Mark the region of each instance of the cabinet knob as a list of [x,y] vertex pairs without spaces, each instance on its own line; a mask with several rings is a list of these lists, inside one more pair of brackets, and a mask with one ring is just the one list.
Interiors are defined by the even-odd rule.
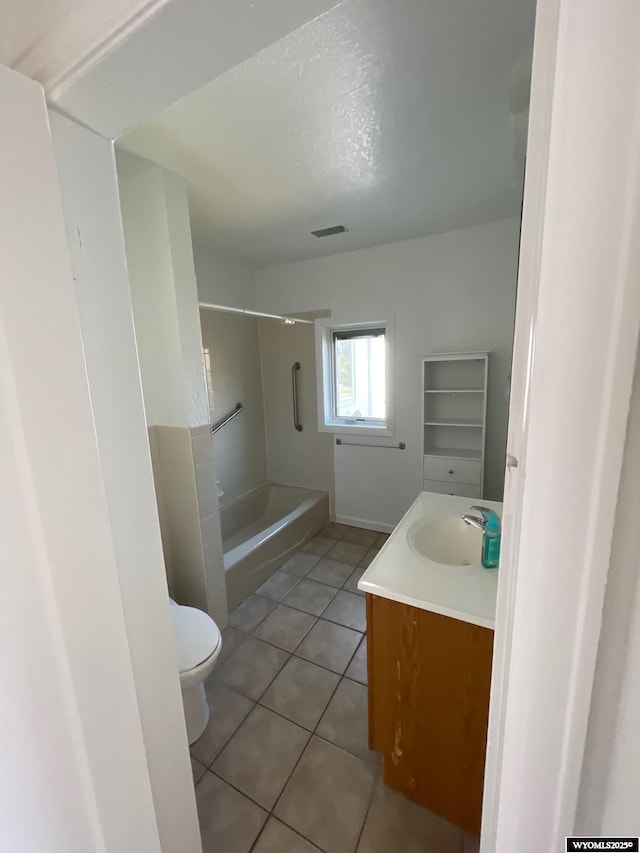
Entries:
[[455,473],[454,469],[449,469],[448,473],[451,475]]

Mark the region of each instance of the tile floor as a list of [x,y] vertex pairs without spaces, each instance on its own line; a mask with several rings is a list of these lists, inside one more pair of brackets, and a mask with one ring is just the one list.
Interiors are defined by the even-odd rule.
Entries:
[[204,853],[407,853],[472,853],[478,849],[477,839],[383,785],[380,758],[367,747],[367,687],[364,596],[357,590],[357,581],[387,536],[334,523],[309,542],[255,592],[236,607],[223,634],[223,652],[206,688],[211,710],[209,725],[191,751]]

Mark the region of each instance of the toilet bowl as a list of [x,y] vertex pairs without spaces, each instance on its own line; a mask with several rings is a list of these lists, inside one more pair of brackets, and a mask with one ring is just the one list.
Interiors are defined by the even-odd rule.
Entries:
[[221,634],[215,622],[204,612],[195,608],[180,605],[170,600],[183,702],[188,739],[190,745],[200,737],[207,725],[209,717],[209,708],[205,693],[204,682],[213,670],[220,653],[222,645]]

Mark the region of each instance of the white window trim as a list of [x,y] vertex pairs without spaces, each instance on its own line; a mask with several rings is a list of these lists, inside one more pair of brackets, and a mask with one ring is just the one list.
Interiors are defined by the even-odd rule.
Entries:
[[[356,322],[342,321],[336,317],[319,319],[315,322],[318,423],[318,431],[335,434],[354,434],[374,436],[393,436],[395,421],[394,368],[394,317],[388,317]],[[384,328],[386,349],[385,358],[385,372],[387,407],[386,423],[376,426],[369,422],[362,424],[351,424],[334,418],[333,410],[332,337],[333,331],[355,331],[370,328]]]

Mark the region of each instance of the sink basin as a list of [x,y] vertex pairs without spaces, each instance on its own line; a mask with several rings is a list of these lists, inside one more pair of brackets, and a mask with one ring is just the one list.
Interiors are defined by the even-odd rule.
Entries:
[[452,516],[427,520],[420,520],[412,525],[407,534],[407,541],[412,550],[419,556],[441,564],[453,566],[464,566],[479,562],[481,558],[482,531],[465,523],[460,516]]

